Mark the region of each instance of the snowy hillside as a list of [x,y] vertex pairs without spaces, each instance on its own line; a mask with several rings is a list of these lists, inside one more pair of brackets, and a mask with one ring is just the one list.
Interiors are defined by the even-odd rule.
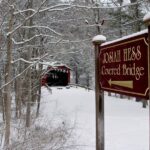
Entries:
[[[66,120],[66,121],[71,123],[75,123],[75,142],[77,146],[78,144],[80,150],[95,150],[95,98],[94,91],[89,91],[83,88],[79,88],[74,87],[68,88],[65,87],[61,88],[52,87],[52,92],[48,91],[47,88],[42,88],[42,94],[41,115],[47,120],[53,119],[56,123],[62,121]],[[149,134],[148,108],[143,109],[141,103],[137,103],[133,100],[129,100],[121,99],[113,97],[109,97],[105,95],[105,144],[106,150],[148,150],[149,137],[148,132]],[[55,119],[60,118],[62,119]]]

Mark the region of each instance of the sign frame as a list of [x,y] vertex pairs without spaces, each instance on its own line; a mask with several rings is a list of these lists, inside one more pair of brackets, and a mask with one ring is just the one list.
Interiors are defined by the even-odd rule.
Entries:
[[[100,80],[99,84],[101,89],[110,92],[118,93],[120,94],[148,99],[149,97],[148,93],[149,89],[148,86],[149,66],[149,61],[148,38],[148,34],[146,29],[145,32],[141,32],[141,34],[136,34],[127,38],[122,38],[113,42],[109,42],[102,44],[99,48],[100,53],[99,57],[100,65],[99,71],[100,73]],[[133,75],[127,75],[127,77],[125,77],[125,75],[121,75],[121,73],[123,74],[123,65],[127,66],[126,64],[130,65],[134,63],[135,66],[137,62],[138,64],[142,65],[142,63],[144,63],[139,61],[144,61],[145,66],[142,66],[142,70],[143,69],[145,74],[140,81],[135,81]],[[129,60],[123,57],[128,57],[128,48],[129,48],[131,55],[131,47],[136,46],[134,47],[138,46],[138,45],[144,49],[144,51],[140,50],[141,56],[142,54],[142,59],[137,61],[138,60]],[[118,71],[119,73],[116,75],[110,75],[114,66],[115,66],[117,65],[119,66]],[[137,88],[138,86],[140,87],[140,84],[143,83],[143,78],[145,84],[142,84],[144,88]],[[107,72],[108,73],[103,73],[104,67],[104,66],[108,68],[106,70]],[[124,50],[127,54],[127,55],[124,54]],[[116,58],[111,58],[114,56]],[[129,78],[131,80],[126,80]],[[126,56],[121,56],[121,55],[125,55]],[[143,53],[147,52],[146,53],[146,54]],[[117,57],[118,54],[118,59]],[[108,58],[110,57],[111,59]]]

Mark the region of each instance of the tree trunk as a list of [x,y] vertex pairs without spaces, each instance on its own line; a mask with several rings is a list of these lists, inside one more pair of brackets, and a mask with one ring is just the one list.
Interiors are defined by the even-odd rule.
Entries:
[[92,0],[92,4],[94,5],[95,4],[97,8],[95,9],[94,7],[93,11],[95,20],[95,24],[97,24],[96,29],[97,27],[97,33],[100,34],[101,34],[101,30],[100,21],[100,9],[97,7],[100,5],[94,2],[96,1]]
[[134,28],[134,32],[140,31],[141,29],[139,17],[139,5],[137,0],[130,0],[131,3],[138,3],[130,8],[132,8],[134,10],[132,11],[136,13],[133,14],[133,19],[135,19],[136,20],[134,24],[133,23]]
[[[19,91],[18,96],[18,117],[20,118],[22,113],[21,109],[22,103],[21,99],[22,97],[22,82],[21,77],[18,77],[18,84],[19,82],[18,87]],[[21,61],[19,64],[19,73],[20,73],[22,69],[21,68]]]
[[4,98],[4,92],[5,91],[1,90],[1,94],[2,98],[1,96],[2,104],[1,102],[2,109],[2,113],[3,121],[5,121],[5,111]]
[[[11,63],[12,57],[12,35],[10,34],[7,38],[7,62],[5,68],[5,84],[7,84],[4,88],[4,99],[5,115],[5,146],[8,146],[10,141],[9,139],[10,137],[10,128],[11,112],[11,84],[9,84],[10,79],[11,81],[12,74],[11,76],[12,67]],[[10,13],[11,11],[11,15],[9,21],[9,29],[8,31],[10,32],[12,30],[13,26],[14,15],[13,14],[14,10],[12,6]]]
[[38,99],[37,100],[37,108],[36,117],[40,116],[39,115],[40,106],[41,94],[41,85],[39,84]]
[[18,80],[17,78],[15,81],[15,103],[16,107],[15,114],[16,118],[18,118],[18,100],[19,96],[18,98],[19,92],[18,83],[19,85]]
[[[16,118],[20,118],[21,114],[21,102],[22,88],[21,90],[22,86],[21,88],[22,83],[20,78],[22,77],[18,77],[15,82],[15,94],[16,98],[15,96],[16,104]],[[21,67],[19,64],[19,74],[21,71]],[[19,63],[21,63],[20,61]]]
[[[26,118],[26,127],[30,127],[31,121],[31,104],[32,94],[31,90],[32,92],[32,88],[31,73],[31,68],[29,68],[28,71],[28,98],[27,103]],[[28,60],[31,61],[32,49],[33,48],[29,48],[28,55]],[[32,8],[33,4],[33,0],[28,0],[28,7],[29,9]],[[29,31],[27,34],[27,37],[30,38],[32,37],[32,32],[29,28],[28,32]],[[28,26],[32,26],[33,24],[33,18],[31,18],[28,23]],[[29,12],[28,15],[31,15],[31,12]]]
[[78,69],[76,65],[75,70],[75,84],[79,84],[79,78]]
[[122,27],[122,7],[121,7],[123,3],[123,0],[119,0],[119,6],[120,4],[119,11],[119,37],[121,38],[123,36]]
[[38,91],[38,95],[37,104],[37,108],[36,117],[40,116],[39,115],[40,106],[41,96],[41,76],[42,70],[42,66],[43,65],[39,64],[39,73],[38,78],[39,76],[38,82],[39,80]]

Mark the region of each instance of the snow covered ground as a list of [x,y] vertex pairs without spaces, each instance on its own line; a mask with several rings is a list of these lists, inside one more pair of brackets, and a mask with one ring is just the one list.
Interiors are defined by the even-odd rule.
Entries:
[[[79,88],[73,87],[69,88],[63,87],[52,87],[52,94],[47,89],[43,87],[42,90],[42,99],[41,110],[43,118],[51,120],[52,118],[57,122],[64,120],[68,121],[75,124],[76,144],[80,146],[79,150],[95,150],[95,95],[94,91],[89,91],[83,88],[77,87]],[[108,97],[105,93],[105,149],[108,150],[148,150],[149,148],[149,108],[143,109],[141,103],[138,103],[133,100],[120,99],[115,97]],[[54,117],[58,115],[60,117]],[[60,118],[62,119],[55,119]]]

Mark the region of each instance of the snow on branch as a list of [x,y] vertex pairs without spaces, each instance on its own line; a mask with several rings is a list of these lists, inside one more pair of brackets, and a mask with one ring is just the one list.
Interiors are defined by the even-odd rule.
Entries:
[[[51,10],[52,11],[62,10],[70,8],[72,6],[69,4],[59,4],[57,5],[56,5],[49,7],[44,8],[40,10],[39,9],[39,13]],[[28,12],[31,11],[32,13],[36,13],[36,10],[34,9],[26,9],[24,10],[19,10],[15,12],[14,11],[14,15],[16,15],[22,13]],[[68,8],[58,8],[60,7],[66,7]],[[69,6],[70,7],[68,7],[68,6]]]
[[39,62],[39,61],[48,56],[48,53],[47,53],[38,60],[31,64],[24,70],[19,74],[14,77],[8,82],[0,87],[0,90],[4,88],[6,86],[11,83],[17,78],[24,74],[28,69]]
[[[59,42],[61,44],[75,43],[79,43],[92,41],[91,40],[91,38],[87,38],[89,39],[77,40],[61,40],[61,42]],[[48,44],[57,44],[58,42],[48,42]]]
[[92,40],[91,39],[90,37],[89,39],[77,40],[61,40],[63,41],[59,43],[78,43],[88,41]]
[[80,8],[93,9],[99,9],[97,8],[102,9],[110,9],[121,8],[125,7],[132,6],[142,3],[144,3],[142,1],[140,2],[130,3],[119,6],[112,6],[114,5],[110,6],[90,6],[76,5],[71,5],[74,7]]
[[59,33],[47,26],[22,26],[22,28],[29,29],[36,28],[49,29],[47,30],[51,31],[56,34],[60,36],[61,36],[63,35]]
[[[35,65],[45,58],[45,57],[49,56],[50,53],[47,53],[41,57],[36,61],[33,61],[35,62],[31,64],[24,70],[19,74],[12,78],[9,82],[5,84],[0,87],[0,90],[4,88],[6,86],[11,83],[16,79],[22,75],[31,67]],[[59,41],[55,44],[57,44],[62,40],[57,40]],[[52,56],[51,54],[50,56]]]
[[[90,5],[92,6],[79,5],[65,4],[61,4],[50,7],[45,8],[40,10],[39,12],[52,11],[62,11],[68,9],[70,9],[74,7],[78,8],[93,9],[99,9],[97,8],[102,9],[112,9],[125,7],[137,5],[137,3],[139,4],[143,2],[135,2],[136,3],[131,3],[125,4],[121,6],[94,6]],[[60,8],[60,7],[64,7],[65,8]]]
[[[51,11],[62,10],[67,9],[72,7],[72,5],[68,4],[60,4],[56,5],[49,7],[44,8],[39,11],[40,12],[50,11],[51,9]],[[62,8],[63,6],[65,8]],[[61,8],[59,8],[60,6]]]
[[[32,60],[34,60],[34,61],[29,61],[22,58],[20,58],[14,61],[11,61],[12,64],[16,63],[16,62],[21,61],[27,63],[27,64],[37,64],[38,63],[39,64],[47,65],[46,63],[42,62],[39,61],[41,58],[33,58]],[[35,60],[36,60],[36,61]],[[38,62],[37,62],[38,61]]]
[[29,64],[33,64],[34,62],[29,61],[22,58],[20,58],[14,61],[11,61],[12,65],[13,64],[19,61],[22,61]]
[[58,11],[62,11],[70,9],[74,7],[75,6],[71,6],[64,8],[52,9],[47,8],[43,10],[39,11],[41,12],[48,11],[49,12]]
[[28,12],[31,11],[29,12],[35,13],[36,11],[37,10],[33,9],[29,8],[31,9],[21,10],[17,10],[19,11],[14,12],[14,16],[15,15]]
[[[35,60],[33,61],[38,60],[41,58],[39,57],[37,57],[35,58],[31,58],[32,61]],[[53,55],[48,55],[49,57],[53,57]]]
[[[38,13],[44,12],[47,11],[62,11],[64,10],[73,8],[74,7],[79,8],[83,9],[81,8],[92,9],[104,9],[108,8],[106,9],[111,9],[123,7],[135,5],[137,5],[137,3],[143,3],[141,2],[137,2],[133,3],[125,4],[121,6],[89,6],[79,5],[65,4],[61,4],[50,7],[42,8],[42,7],[47,0],[44,0],[41,4],[39,8],[36,10],[33,9],[19,10],[13,14],[21,13],[29,11],[32,11],[33,13],[31,15],[24,19],[24,21],[19,25],[11,31],[7,33],[7,37],[8,36],[12,34],[22,27],[27,21],[33,17]],[[64,8],[59,8],[62,7]]]
[[40,35],[35,35],[30,38],[19,42],[15,41],[15,39],[13,37],[12,40],[13,41],[15,45],[19,45],[24,44],[31,41],[35,38],[42,36],[43,37],[55,37],[53,36],[52,36],[44,34],[38,34]]
[[44,0],[41,4],[40,6],[36,11],[26,18],[25,18],[23,22],[11,31],[6,34],[8,36],[9,36],[21,28],[28,20],[32,18],[38,13],[39,13],[39,12],[41,8],[47,0]]

